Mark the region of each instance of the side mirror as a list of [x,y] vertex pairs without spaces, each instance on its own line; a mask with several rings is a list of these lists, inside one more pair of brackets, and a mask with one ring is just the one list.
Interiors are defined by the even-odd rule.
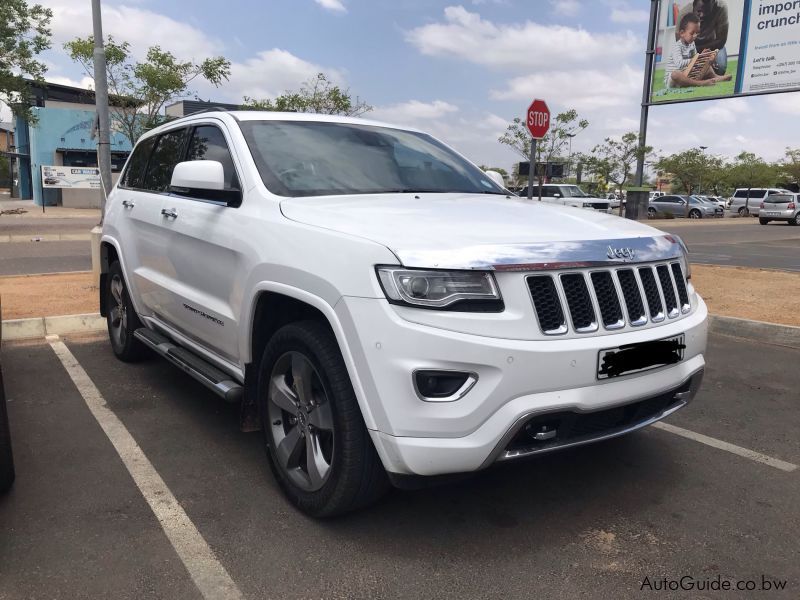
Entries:
[[496,171],[488,170],[484,171],[485,175],[495,183],[499,186],[504,189],[506,188],[506,184],[502,174]]
[[242,197],[241,190],[225,190],[224,170],[221,162],[209,160],[197,160],[177,163],[173,171],[170,187],[172,193],[198,199],[223,202],[230,206],[240,206]]

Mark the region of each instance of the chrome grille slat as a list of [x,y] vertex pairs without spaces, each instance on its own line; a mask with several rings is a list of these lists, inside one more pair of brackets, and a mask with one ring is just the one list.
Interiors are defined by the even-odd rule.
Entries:
[[607,331],[623,330],[627,327],[642,327],[648,324],[656,325],[668,319],[675,319],[691,311],[687,285],[680,262],[669,261],[663,263],[612,267],[605,269],[568,270],[546,274],[529,275],[526,279],[540,328],[545,335],[563,335],[569,332],[583,334],[596,332],[602,328]]

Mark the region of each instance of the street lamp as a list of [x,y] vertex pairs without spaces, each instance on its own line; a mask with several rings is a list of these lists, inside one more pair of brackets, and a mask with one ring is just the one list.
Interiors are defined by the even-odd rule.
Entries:
[[[699,179],[698,191],[699,195],[702,191],[702,166],[704,166],[704,159],[703,161],[703,165],[701,165],[700,180]],[[708,148],[707,146],[699,146],[699,148],[703,154],[703,158],[705,155],[705,150],[709,149]]]

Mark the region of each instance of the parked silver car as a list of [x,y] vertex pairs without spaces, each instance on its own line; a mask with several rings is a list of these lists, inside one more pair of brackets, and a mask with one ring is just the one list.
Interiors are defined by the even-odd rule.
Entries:
[[793,226],[800,224],[800,194],[789,193],[785,194],[777,194],[769,196],[760,204],[759,221],[761,225],[765,225],[772,221],[784,221]]
[[778,194],[792,194],[789,190],[774,188],[739,188],[734,193],[730,200],[729,209],[733,212],[743,216],[748,214],[758,216],[760,209],[760,205],[770,196]]
[[694,219],[720,217],[724,217],[724,209],[711,202],[705,202],[694,196],[688,196],[668,195],[653,199],[649,204],[648,215],[652,218],[667,215],[671,215],[674,217],[688,217]]

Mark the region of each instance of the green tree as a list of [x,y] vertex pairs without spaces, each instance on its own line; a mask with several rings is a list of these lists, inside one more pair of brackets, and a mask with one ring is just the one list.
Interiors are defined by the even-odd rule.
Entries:
[[749,214],[750,203],[749,192],[752,188],[768,187],[774,185],[778,177],[779,167],[768,163],[753,153],[743,151],[735,158],[728,171],[728,180],[732,188],[745,188],[749,191],[745,204],[745,213]]
[[[196,95],[190,88],[191,83],[201,78],[218,87],[230,77],[230,61],[221,56],[212,57],[199,62],[179,60],[171,53],[156,45],[149,48],[144,61],[134,61],[130,54],[130,45],[126,42],[117,42],[109,35],[105,45],[110,102],[113,106],[111,116],[113,124],[134,144],[141,134],[167,120],[162,111],[167,103]],[[93,76],[93,61],[94,43],[93,36],[77,38],[63,45],[71,59],[79,63],[89,76]]]
[[[638,158],[645,158],[654,151],[651,146],[639,147],[639,135],[634,132],[628,132],[618,139],[612,138],[606,138],[602,144],[596,145],[588,156],[584,158],[587,170],[601,177],[607,182],[622,190],[634,174]],[[620,202],[620,214],[622,214],[623,208]]]
[[371,111],[373,107],[362,101],[358,97],[354,99],[349,89],[343,89],[335,84],[323,73],[318,73],[315,77],[303,83],[298,91],[287,91],[274,99],[255,99],[244,96],[242,108],[246,110],[259,110],[310,113],[349,116],[359,116]]
[[52,11],[37,4],[29,6],[25,0],[1,0],[0,5],[0,100],[9,106],[15,115],[34,121],[35,117],[28,104],[29,78],[41,83],[46,69],[45,64],[36,58],[39,54],[50,47],[51,32],[49,26],[52,16]]
[[790,148],[786,148],[784,160],[783,158],[779,164],[780,175],[785,178],[791,183],[800,184],[800,148],[794,149]]
[[[581,118],[576,110],[572,109],[559,114],[552,120],[550,129],[545,137],[538,141],[534,163],[550,163],[563,156],[569,145],[570,140],[589,126],[589,121]],[[515,118],[508,126],[506,132],[497,140],[516,152],[527,162],[530,158],[531,143],[532,139],[523,119]],[[541,187],[544,183],[545,173],[538,173],[538,181],[541,199]]]

